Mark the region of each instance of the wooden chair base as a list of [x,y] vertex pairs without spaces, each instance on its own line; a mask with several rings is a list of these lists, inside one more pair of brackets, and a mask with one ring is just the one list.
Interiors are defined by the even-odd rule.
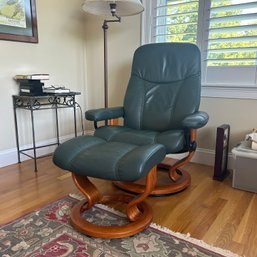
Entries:
[[[106,195],[102,195],[86,176],[78,175],[73,173],[72,176],[75,184],[78,188],[85,196],[86,200],[80,202],[73,207],[71,214],[71,223],[74,227],[74,228],[83,233],[90,236],[102,238],[120,238],[127,237],[133,235],[142,231],[149,226],[152,220],[153,215],[152,210],[144,201],[156,185],[156,173],[157,169],[155,166],[148,174],[146,178],[146,185],[141,195],[134,196],[123,194]],[[130,223],[120,226],[104,226],[90,223],[85,219],[83,218],[82,214],[89,209],[96,203],[100,203],[104,204],[109,202],[122,202],[127,204],[126,210],[127,218]]]
[[[82,214],[84,207],[82,207],[86,204],[86,201],[82,201],[73,207],[71,215],[71,223],[74,228],[82,233],[93,237],[104,238],[121,238],[131,236],[136,234],[142,231],[148,227],[151,223],[153,217],[151,208],[144,202],[139,204],[139,208],[142,213],[137,220],[131,222],[127,224],[120,226],[105,226],[93,224],[82,218]],[[113,196],[109,198],[109,200],[116,201],[123,202],[127,203],[131,201],[134,197],[127,195],[126,197],[119,195],[117,197]]]
[[[157,196],[167,195],[179,192],[187,188],[191,183],[191,177],[188,172],[184,171],[180,171],[181,173],[180,177],[174,182],[168,178],[166,178],[170,180],[170,184],[166,185],[156,185],[152,192],[151,191],[150,195]],[[142,193],[145,189],[145,185],[136,183],[134,182],[124,182],[116,181],[114,182],[113,182],[115,186],[128,192],[137,193]]]

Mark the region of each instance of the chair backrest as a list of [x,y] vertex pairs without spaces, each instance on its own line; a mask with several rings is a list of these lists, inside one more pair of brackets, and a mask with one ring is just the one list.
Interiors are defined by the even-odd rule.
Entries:
[[136,51],[134,55],[131,75],[125,96],[124,103],[125,114],[124,119],[124,125],[134,129],[139,129],[160,131],[181,128],[181,122],[184,117],[197,111],[200,103],[201,79],[201,69],[200,52],[197,46],[189,43],[157,43],[140,46]]

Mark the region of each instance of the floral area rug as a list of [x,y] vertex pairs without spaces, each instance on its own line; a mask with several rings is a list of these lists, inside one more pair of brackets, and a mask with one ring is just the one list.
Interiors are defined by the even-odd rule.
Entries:
[[[67,196],[39,210],[26,215],[10,223],[0,227],[0,256],[5,257],[103,257],[121,257],[125,256],[140,257],[163,257],[167,256],[174,257],[238,257],[238,255],[232,253],[221,249],[212,247],[198,240],[190,238],[189,236],[173,232],[154,224],[144,231],[134,236],[122,239],[103,239],[88,237],[74,230],[69,223],[69,215],[72,207],[78,200],[71,196]],[[86,213],[84,218],[93,222],[100,223],[106,225],[116,225],[123,224],[127,221],[124,215],[102,205],[97,205]]]

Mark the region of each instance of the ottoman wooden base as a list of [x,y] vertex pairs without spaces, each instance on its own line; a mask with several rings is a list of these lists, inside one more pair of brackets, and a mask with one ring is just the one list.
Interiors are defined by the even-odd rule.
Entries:
[[[150,225],[153,216],[151,207],[147,205],[144,201],[147,197],[154,187],[156,183],[156,167],[154,167],[148,174],[146,178],[146,185],[145,189],[143,193],[137,196],[133,196],[125,194],[102,195],[87,177],[79,175],[73,173],[73,179],[75,184],[78,188],[85,196],[86,200],[80,202],[73,207],[71,215],[71,223],[74,227],[74,228],[83,233],[90,236],[102,238],[121,238],[130,236],[138,233],[142,231]],[[84,218],[82,214],[89,209],[96,203],[100,203],[105,204],[112,201],[119,202],[127,203],[126,212],[129,222],[128,224],[121,226],[104,226],[90,223]]]

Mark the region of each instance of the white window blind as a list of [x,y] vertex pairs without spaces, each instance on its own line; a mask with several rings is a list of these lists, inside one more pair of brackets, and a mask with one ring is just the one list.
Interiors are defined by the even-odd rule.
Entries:
[[252,98],[257,99],[257,74],[256,70],[257,64],[257,1],[249,0],[143,0],[146,10],[143,16],[143,43],[156,42],[190,42],[198,45],[202,54],[202,80],[203,88],[202,92],[207,96],[214,96],[244,98]]
[[202,22],[205,26],[206,34],[203,38],[202,44],[203,64],[203,84],[206,86],[217,86],[229,88],[233,88],[246,90],[250,88],[254,88],[254,93],[257,97],[256,77],[257,43],[256,39],[257,35],[257,1],[249,0],[210,0],[204,11],[205,15]]
[[208,43],[207,66],[239,66],[256,65],[257,55],[257,1],[247,0],[233,0],[229,1],[219,0],[211,0],[208,35]]
[[162,0],[158,0],[157,5],[155,11],[154,24],[154,33],[153,37],[155,42],[186,42],[197,43],[197,34],[198,12],[198,7],[199,3],[195,0],[182,0],[172,1]]

